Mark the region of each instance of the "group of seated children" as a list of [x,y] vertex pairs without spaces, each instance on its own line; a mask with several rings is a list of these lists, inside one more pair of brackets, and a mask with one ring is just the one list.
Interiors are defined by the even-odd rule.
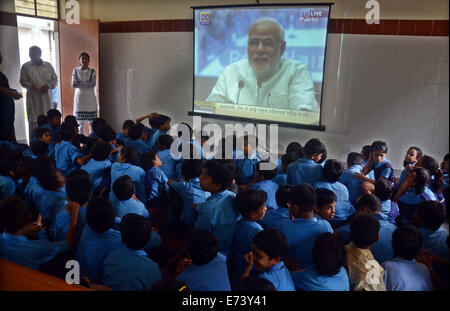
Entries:
[[[274,169],[267,169],[269,161],[260,158],[256,144],[246,135],[243,148],[239,148],[234,137],[233,159],[205,158],[204,136],[199,144],[191,136],[186,140],[168,135],[171,118],[153,112],[134,121],[127,119],[118,135],[101,117],[94,120],[92,133],[87,137],[78,132],[78,124],[74,116],[67,116],[62,123],[60,111],[50,110],[46,116],[40,116],[29,147],[13,143],[6,133],[0,132],[0,258],[64,278],[66,261],[73,259],[79,262],[83,285],[99,290],[267,291],[423,291],[448,289],[448,230],[442,226],[447,220],[449,155],[440,164],[415,145],[407,150],[401,175],[397,178],[387,157],[388,147],[384,141],[376,141],[357,152],[349,152],[345,168],[339,160],[328,159],[325,144],[313,137],[303,146],[298,142],[290,143]],[[190,157],[173,157],[173,143],[179,151],[188,145]],[[147,118],[150,128],[142,123]]]

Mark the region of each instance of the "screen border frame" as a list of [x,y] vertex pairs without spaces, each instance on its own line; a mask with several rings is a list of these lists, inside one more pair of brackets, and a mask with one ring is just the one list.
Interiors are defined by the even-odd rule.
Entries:
[[[322,124],[323,92],[325,79],[327,50],[329,29],[329,24],[331,17],[331,9],[334,4],[333,2],[326,2],[322,3],[278,3],[256,4],[244,4],[226,5],[204,6],[191,6],[193,14],[193,64],[192,62],[193,68],[193,87],[191,111],[187,111],[189,116],[200,116],[208,118],[226,120],[244,121],[253,123],[270,124],[278,124],[279,126],[286,127],[303,129],[321,131],[325,131],[326,125]],[[253,8],[258,7],[273,7],[276,6],[284,7],[305,6],[329,6],[329,16],[327,22],[324,58],[323,63],[323,78],[321,86],[319,124],[317,125],[300,124],[287,122],[283,122],[257,119],[222,115],[203,113],[194,111],[195,99],[195,10],[202,9],[234,8],[237,7],[249,7]]]

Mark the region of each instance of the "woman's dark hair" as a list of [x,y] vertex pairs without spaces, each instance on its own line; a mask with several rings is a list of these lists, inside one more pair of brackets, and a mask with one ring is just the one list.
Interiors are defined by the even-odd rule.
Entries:
[[428,170],[431,180],[431,187],[434,192],[438,193],[443,191],[444,185],[443,177],[443,173],[440,169],[440,165],[439,164],[433,157],[426,155],[425,154],[422,158],[422,166],[427,170]]
[[425,191],[424,190],[425,188],[428,184],[430,179],[430,175],[427,169],[418,167],[420,168],[415,168],[411,171],[416,174],[415,179],[416,183],[414,187],[417,196],[418,195]]
[[90,61],[90,57],[88,53],[84,52],[82,52],[79,57],[78,59],[82,58],[84,56],[88,58]]

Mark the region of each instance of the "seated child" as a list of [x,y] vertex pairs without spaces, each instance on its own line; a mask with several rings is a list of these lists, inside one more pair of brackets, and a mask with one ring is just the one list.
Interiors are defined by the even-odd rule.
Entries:
[[416,167],[421,167],[425,168],[428,172],[430,176],[430,180],[428,185],[430,189],[434,194],[437,200],[441,202],[445,206],[445,201],[443,193],[444,187],[444,182],[443,173],[437,160],[430,156],[424,154],[418,161]]
[[[139,154],[136,148],[130,147],[124,147],[121,151],[118,161],[111,166],[111,190],[113,184],[120,176],[127,175],[132,179],[135,188],[136,196],[141,202],[145,203],[147,202],[146,187],[145,185],[146,175],[143,169],[135,164],[138,159]],[[115,204],[117,200],[113,191],[110,190],[109,199],[112,204]]]
[[108,144],[111,146],[111,153],[109,159],[110,163],[114,163],[118,161],[119,156],[121,149],[118,145],[115,139],[115,133],[111,126],[107,124],[102,124],[100,125],[99,125],[96,132],[98,137],[98,142]]
[[[243,150],[235,150],[233,153],[237,169],[236,176],[236,180],[237,184],[241,185],[245,185],[249,186],[254,181],[255,175],[256,165],[260,160],[258,156],[255,143],[257,142],[252,140],[252,138],[247,135],[244,138],[244,143]],[[235,138],[234,139],[234,143],[236,143]]]
[[299,159],[297,162],[290,164],[286,174],[286,183],[292,186],[300,184],[305,183],[312,185],[317,181],[319,181],[322,177],[322,166],[318,163],[321,159],[324,153],[326,153],[326,147],[319,139],[313,138],[306,143],[304,147],[304,157]]
[[90,154],[84,155],[72,144],[75,134],[76,128],[71,124],[67,123],[63,123],[60,127],[58,131],[61,141],[61,142],[55,145],[54,152],[56,167],[61,170],[64,176],[66,176],[73,170],[83,165],[88,162],[91,156]]
[[335,208],[337,200],[336,194],[332,191],[328,189],[323,188],[316,189],[317,200],[317,204],[315,208],[315,212],[314,216],[318,219],[323,219],[329,222],[332,220],[335,214]]
[[124,247],[111,251],[103,262],[103,266],[102,283],[113,290],[132,291],[148,291],[154,283],[162,279],[161,272],[157,264],[147,256],[144,248],[151,239],[152,227],[148,219],[142,216],[130,213],[126,215],[121,219],[120,226],[120,234]]
[[383,177],[380,177],[375,183],[375,187],[374,194],[381,200],[382,208],[382,213],[387,216],[387,220],[395,225],[395,219],[399,216],[399,211],[397,203],[391,201],[392,195],[393,195],[394,187],[390,181]]
[[36,154],[32,149],[33,149],[33,145],[38,142],[42,143],[38,145],[40,145],[44,142],[48,147],[46,151],[45,155],[53,156],[54,144],[52,144],[52,138],[50,130],[44,127],[40,127],[36,129],[34,133],[34,137],[36,137],[36,140],[31,143],[31,150],[29,149],[25,150],[23,153],[24,155],[32,157],[34,156],[36,157],[43,154]]
[[25,155],[23,156],[29,156],[34,159],[35,158],[36,158],[39,156],[45,156],[49,155],[48,150],[50,145],[47,144],[47,143],[40,141],[36,141],[36,142],[32,144],[31,148],[27,149],[23,154]]
[[336,194],[337,200],[335,208],[335,213],[334,217],[331,221],[332,228],[338,227],[344,224],[349,217],[353,215],[355,211],[352,205],[349,200],[349,195],[348,188],[338,181],[343,172],[343,167],[339,161],[332,159],[328,159],[322,171],[322,180],[314,183],[314,188],[324,188],[328,189],[332,191]]
[[183,199],[183,209],[179,219],[192,228],[195,224],[195,212],[193,206],[204,202],[211,194],[201,189],[199,179],[205,160],[193,159],[187,159],[182,162],[181,172],[183,179],[179,181],[171,180],[168,181],[168,185],[178,193]]
[[317,236],[325,232],[333,233],[333,230],[328,221],[321,219],[314,218],[314,211],[317,201],[316,193],[313,187],[307,184],[301,184],[292,188],[289,193],[290,209],[290,214],[293,219],[283,222],[280,226],[280,230],[286,237],[289,243],[289,255],[294,259],[299,259],[301,268],[313,266],[312,257],[312,250],[314,242]]
[[118,200],[113,205],[114,208],[118,217],[122,217],[130,213],[137,214],[146,218],[150,218],[150,215],[144,204],[135,197],[135,191],[133,183],[131,179],[128,175],[124,175],[115,180],[112,189]]
[[[362,162],[361,165],[363,168],[369,159],[370,159],[371,151],[372,148],[371,145],[364,145],[360,153],[362,158]],[[374,171],[372,170],[366,175],[365,176],[371,179],[375,180],[375,178]],[[368,192],[367,194],[369,194]]]
[[128,130],[128,136],[129,136],[125,141],[124,147],[133,147],[137,149],[140,155],[141,155],[151,150],[151,148],[147,145],[143,139],[144,132],[143,131],[143,127],[144,126],[139,123],[138,123],[134,125]]
[[344,245],[340,239],[331,233],[324,233],[316,237],[312,251],[313,257],[314,267],[294,272],[292,276],[296,289],[304,291],[349,291],[349,280],[347,272],[344,267],[346,259],[346,250]]
[[146,202],[150,203],[150,207],[156,204],[156,199],[166,197],[169,188],[167,183],[168,179],[164,172],[161,169],[162,163],[158,156],[156,152],[151,151],[142,155],[142,166],[145,171]]
[[1,258],[32,269],[39,270],[41,265],[51,260],[58,255],[72,248],[77,224],[78,204],[68,204],[66,207],[70,217],[65,241],[51,243],[47,240],[43,239],[35,239],[42,227],[39,217],[37,220],[32,220],[32,216],[26,203],[20,198],[16,196],[10,196],[0,201],[0,215],[2,231],[4,231],[0,236],[0,258]]
[[31,208],[36,207],[34,203],[37,199],[38,192],[42,190],[37,179],[38,174],[41,170],[45,172],[55,168],[53,159],[47,156],[40,156],[33,160],[32,170],[30,171],[32,175],[29,180],[23,192],[23,197],[26,202]]
[[276,200],[278,208],[274,210],[268,210],[265,215],[263,219],[259,223],[265,228],[273,228],[280,229],[281,223],[285,221],[290,219],[289,208],[289,193],[292,187],[288,185],[281,185],[278,189],[275,195]]
[[206,199],[205,202],[198,204],[195,208],[198,213],[198,217],[195,226],[196,229],[202,229],[210,231],[218,238],[219,244],[219,251],[228,257],[231,253],[231,247],[237,220],[239,215],[234,203],[236,194],[226,189],[232,184],[235,175],[236,167],[233,160],[208,160],[202,168],[202,172],[199,178],[201,187],[203,191],[211,192],[211,196]]
[[357,173],[361,173],[362,169],[362,158],[360,153],[354,152],[350,152],[347,157],[347,168],[342,174],[339,181],[348,188],[349,196],[350,203],[354,205],[357,199],[361,194],[361,187],[362,181],[354,176],[356,172]]
[[104,119],[100,118],[95,118],[92,122],[92,130],[88,137],[89,138],[95,140],[97,140],[98,139],[97,130],[99,126],[103,124],[107,124],[107,123]]
[[93,148],[91,152],[92,158],[84,165],[80,168],[88,173],[92,182],[92,191],[95,192],[99,188],[101,184],[109,186],[110,174],[112,163],[108,159],[111,153],[111,145],[106,143],[97,143]]
[[[57,135],[61,122],[62,117],[61,112],[56,109],[50,109],[47,113],[48,122],[41,126],[42,127],[47,129],[50,131],[51,139],[51,143],[49,143],[53,146],[57,143],[58,139],[57,140]],[[36,136],[32,139],[32,143],[33,142],[39,138]]]
[[129,129],[136,123],[132,120],[125,120],[123,123],[122,128],[122,132],[118,133],[116,136],[117,143],[123,146],[124,146],[126,138],[129,138],[128,133]]
[[380,226],[379,222],[373,214],[361,213],[354,216],[350,224],[350,227],[352,243],[346,246],[347,259],[346,262],[346,269],[349,277],[350,287],[350,291],[387,291],[384,282],[385,271],[375,259],[370,251],[371,247],[378,239],[378,234]]
[[290,273],[283,261],[287,257],[289,246],[286,237],[278,230],[274,228],[270,228],[259,232],[254,236],[252,246],[252,251],[244,255],[244,257],[246,264],[245,270],[242,275],[242,278],[248,277],[254,265],[259,277],[265,278],[271,282],[277,291],[295,291],[295,287]]
[[285,153],[281,158],[281,172],[273,178],[273,182],[274,182],[280,186],[286,184],[286,175],[288,168],[290,164],[295,162],[299,159],[297,154],[293,152],[289,153]]
[[385,270],[385,279],[386,289],[389,291],[433,291],[433,286],[429,269],[423,264],[416,261],[415,258],[419,253],[422,243],[422,238],[420,232],[414,227],[410,225],[404,225],[394,231],[392,239],[392,246],[394,250],[395,258],[390,261],[383,262],[383,267]]
[[38,128],[42,127],[48,123],[49,121],[48,117],[46,116],[48,115],[42,114],[37,117],[37,122]]
[[149,121],[151,125],[155,130],[151,137],[149,136],[148,141],[147,139],[147,144],[150,149],[150,150],[158,152],[159,150],[158,146],[157,145],[157,141],[160,136],[163,135],[167,134],[170,129],[170,124],[171,118],[167,116],[160,114],[156,114],[155,116],[151,118],[151,123],[149,119]]
[[173,142],[173,138],[168,135],[160,135],[157,141],[157,144],[160,151],[157,152],[157,154],[162,163],[160,169],[164,172],[168,179],[172,179],[176,177],[175,171],[175,167],[176,163],[171,154],[170,148]]
[[5,197],[14,195],[18,190],[18,185],[19,187],[18,181],[20,177],[18,170],[19,165],[22,160],[12,152],[4,152],[0,154],[0,199]]
[[252,242],[255,235],[264,229],[257,222],[263,218],[267,209],[265,204],[267,199],[267,195],[264,191],[258,190],[248,189],[246,190],[241,190],[237,195],[235,201],[235,205],[242,217],[237,223],[233,239],[231,260],[230,267],[231,267],[230,276],[232,288],[236,287],[237,283],[245,269],[246,265],[244,259],[244,255],[252,250]]
[[247,291],[245,292],[251,291],[255,292],[256,291],[276,291],[275,287],[273,285],[268,279],[257,276],[249,276],[247,277],[239,280],[237,286],[237,291]]
[[189,233],[187,244],[187,251],[190,259],[184,259],[179,262],[176,273],[177,275],[176,280],[185,283],[188,288],[193,291],[231,291],[227,270],[226,260],[224,256],[218,252],[219,248],[219,243],[217,237],[212,233],[206,230],[195,229]]
[[406,176],[406,173],[414,168],[418,161],[422,156],[423,154],[421,149],[413,146],[408,149],[403,162],[404,169],[401,174],[398,181],[396,182],[395,187],[397,189],[403,181]]
[[275,177],[276,169],[271,170],[263,169],[261,168],[262,164],[267,164],[270,160],[257,162],[256,167],[255,178],[256,182],[251,185],[250,189],[256,190],[260,190],[264,191],[267,195],[267,200],[266,205],[268,209],[276,209],[278,208],[275,196],[276,192],[278,188],[278,184],[275,183],[271,180]]
[[101,282],[103,273],[103,263],[105,259],[112,251],[123,247],[121,241],[120,231],[113,229],[115,222],[116,214],[114,209],[109,201],[101,197],[97,197],[90,200],[87,207],[86,214],[86,224],[83,229],[77,251],[75,256],[80,265],[80,275],[88,277],[91,283],[99,284]]

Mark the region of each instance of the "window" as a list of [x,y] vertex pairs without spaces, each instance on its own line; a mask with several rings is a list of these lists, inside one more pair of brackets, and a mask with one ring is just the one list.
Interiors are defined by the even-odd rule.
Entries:
[[58,19],[59,15],[58,0],[15,0],[15,9],[16,13],[26,15],[45,18],[54,19]]

